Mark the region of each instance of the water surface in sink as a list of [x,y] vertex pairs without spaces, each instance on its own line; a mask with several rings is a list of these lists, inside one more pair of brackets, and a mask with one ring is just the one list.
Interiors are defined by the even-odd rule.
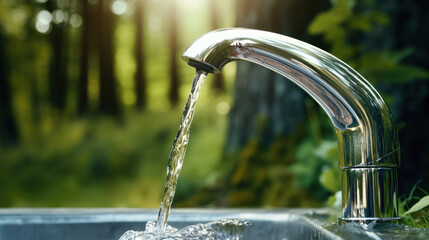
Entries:
[[[251,222],[252,226],[246,228],[241,239],[248,240],[262,240],[327,239],[367,240],[392,239],[429,239],[429,229],[414,229],[404,225],[396,224],[353,224],[337,225],[336,220],[339,213],[326,209],[220,209],[216,210],[200,209],[173,209],[169,219],[169,225],[179,229],[196,223],[206,223],[220,219],[244,219]],[[118,240],[123,233],[130,229],[138,231],[143,231],[147,222],[156,220],[158,210],[154,209],[0,209],[0,240],[45,240],[49,239],[74,240]]]
[[[129,209],[6,209],[0,211],[0,240],[18,239],[23,240],[42,240],[50,239],[73,240],[77,239],[84,240],[105,240],[109,239],[118,240],[123,233],[130,229],[143,232],[146,222],[156,220],[156,210]],[[342,239],[325,229],[318,222],[311,220],[312,216],[328,216],[325,210],[317,210],[317,214],[312,210],[276,209],[278,210],[231,209],[219,210],[175,209],[170,216],[169,225],[179,229],[193,224],[210,222],[219,219],[245,219],[252,223],[252,227],[246,227],[242,239],[250,240],[257,239]]]

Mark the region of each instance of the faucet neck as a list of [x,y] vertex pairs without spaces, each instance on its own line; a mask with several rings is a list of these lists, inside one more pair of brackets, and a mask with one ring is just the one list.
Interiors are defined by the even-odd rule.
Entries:
[[397,152],[399,144],[395,122],[387,105],[380,95],[362,76],[349,66],[334,56],[318,48],[295,39],[274,33],[256,30],[238,28],[240,29],[224,29],[211,32],[203,36],[188,47],[182,55],[183,59],[193,65],[203,66],[216,74],[228,63],[232,61],[243,60],[261,65],[276,72],[292,81],[310,95],[324,110],[329,117],[336,130],[340,155],[340,167],[371,166],[396,167],[400,164]]

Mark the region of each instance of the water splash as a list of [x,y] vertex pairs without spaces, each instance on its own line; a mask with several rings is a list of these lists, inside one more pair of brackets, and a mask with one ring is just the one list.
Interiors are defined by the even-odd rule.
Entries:
[[157,231],[157,224],[152,221],[147,222],[145,231],[134,231],[130,230],[123,234],[119,240],[162,240],[166,239],[173,240],[181,240],[185,239],[190,240],[236,240],[240,239],[246,227],[251,225],[250,221],[234,219],[223,219],[204,224],[196,224],[185,227],[179,230],[166,224],[163,232]]
[[208,73],[201,71],[197,71],[192,84],[192,88],[184,108],[179,128],[179,130],[173,143],[172,150],[169,157],[167,172],[167,179],[166,181],[163,199],[161,204],[157,222],[157,229],[160,233],[164,231],[167,223],[169,213],[177,185],[177,180],[180,173],[189,139],[190,129],[195,110],[195,106],[203,83]]

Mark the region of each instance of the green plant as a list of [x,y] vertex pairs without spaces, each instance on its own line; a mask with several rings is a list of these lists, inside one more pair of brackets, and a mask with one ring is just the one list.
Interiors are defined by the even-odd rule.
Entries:
[[[338,151],[337,146],[330,122],[325,113],[322,112],[320,108],[316,108],[315,104],[312,100],[307,100],[306,107],[309,117],[309,133],[306,139],[299,144],[295,154],[296,162],[289,167],[289,171],[294,175],[294,186],[300,188],[307,189],[318,188],[322,187],[327,194],[325,195],[335,195],[340,189],[340,171],[338,167]],[[329,199],[328,202],[330,202],[335,203],[335,199]]]
[[322,35],[324,40],[330,45],[330,52],[334,55],[346,62],[364,76],[367,80],[373,84],[381,82],[389,82],[395,84],[404,84],[419,79],[427,79],[429,76],[428,72],[421,68],[402,62],[415,51],[411,48],[407,48],[399,50],[369,46],[363,39],[367,36],[374,34],[377,28],[387,27],[390,22],[390,18],[387,14],[376,10],[375,1],[341,0],[334,0],[332,8],[329,10],[320,14],[314,19],[309,28],[309,33],[313,35]]
[[[418,188],[425,196],[421,197],[415,195],[416,188],[417,190],[418,182],[412,189],[408,197],[404,198],[399,201],[399,209],[400,215],[403,219],[403,223],[410,226],[420,228],[429,228],[429,195],[424,189]],[[407,206],[414,202],[414,204],[410,207]]]

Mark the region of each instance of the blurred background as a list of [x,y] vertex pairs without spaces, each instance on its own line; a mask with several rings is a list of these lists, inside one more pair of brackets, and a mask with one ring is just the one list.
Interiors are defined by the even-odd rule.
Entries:
[[[425,195],[429,187],[429,63],[429,2],[414,0],[403,1],[399,0],[176,0],[1,0],[0,5],[0,207],[131,207],[158,208],[164,188],[168,158],[195,71],[180,59],[180,55],[191,42],[208,31],[228,27],[246,27],[281,33],[310,43],[330,52],[352,66],[377,88],[388,103],[397,121],[401,145],[402,164],[399,170],[400,199],[406,199],[415,188],[415,195]],[[314,207],[338,205],[338,193],[340,186],[336,140],[333,128],[321,108],[299,88],[279,75],[250,63],[231,63],[226,66],[220,75],[208,77],[202,90],[191,130],[191,136],[173,207]]]

